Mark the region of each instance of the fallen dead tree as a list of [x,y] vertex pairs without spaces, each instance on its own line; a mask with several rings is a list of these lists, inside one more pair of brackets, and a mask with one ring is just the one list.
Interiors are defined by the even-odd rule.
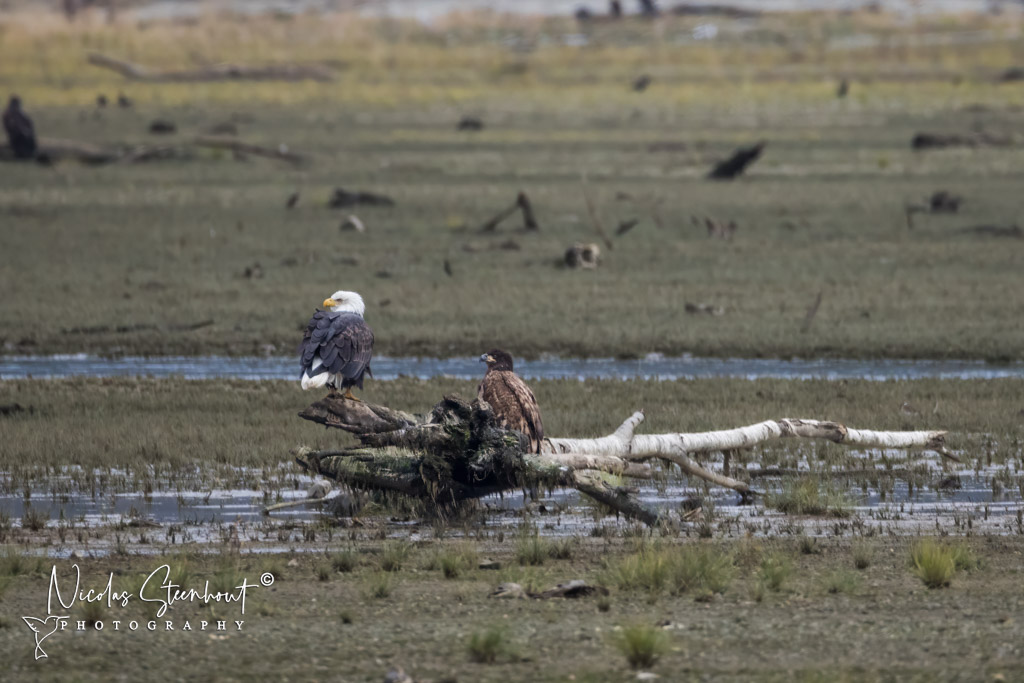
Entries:
[[149,82],[203,82],[237,80],[266,81],[292,81],[311,80],[323,82],[334,81],[334,75],[331,70],[321,65],[281,64],[256,66],[232,64],[216,64],[201,67],[197,69],[173,71],[158,71],[136,64],[97,53],[93,53],[88,56],[88,64],[112,70],[131,80]]
[[644,420],[644,412],[636,412],[608,436],[594,439],[546,438],[539,453],[527,453],[528,439],[519,433],[497,428],[489,404],[477,400],[470,404],[456,396],[446,396],[425,416],[419,417],[372,403],[352,401],[333,393],[306,408],[298,416],[313,422],[355,434],[360,444],[335,450],[314,451],[300,447],[295,453],[297,463],[310,472],[355,489],[388,492],[417,499],[443,516],[469,501],[496,493],[563,487],[574,488],[620,514],[655,526],[661,516],[637,502],[626,487],[612,487],[597,474],[607,472],[628,478],[651,479],[662,471],[652,466],[654,460],[677,466],[685,475],[738,491],[746,500],[758,493],[747,483],[703,467],[693,456],[722,452],[727,456],[734,451],[779,439],[815,439],[864,448],[931,450],[952,458],[946,451],[944,431],[893,432],[851,429],[835,422],[793,419],[769,420],[741,428],[699,433],[636,434],[636,429]]
[[[230,137],[216,136],[201,136],[190,142],[157,145],[141,144],[110,146],[103,147],[89,143],[70,140],[41,139],[36,157],[38,162],[49,163],[71,160],[87,165],[101,165],[117,163],[139,163],[160,160],[194,159],[198,148],[216,149],[231,151],[239,158],[258,156],[287,162],[293,164],[300,164],[309,160],[305,156],[290,150],[284,145],[274,148],[247,143]],[[0,143],[0,161],[17,161],[8,145]]]

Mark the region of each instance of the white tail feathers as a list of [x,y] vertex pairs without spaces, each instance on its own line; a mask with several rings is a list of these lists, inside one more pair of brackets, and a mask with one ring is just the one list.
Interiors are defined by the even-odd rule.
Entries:
[[321,373],[313,377],[311,377],[304,371],[301,381],[301,386],[303,390],[306,390],[325,387],[331,375],[330,373]]

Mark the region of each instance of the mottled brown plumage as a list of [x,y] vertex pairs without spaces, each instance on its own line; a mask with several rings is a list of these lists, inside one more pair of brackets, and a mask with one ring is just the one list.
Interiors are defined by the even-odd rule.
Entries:
[[500,427],[524,433],[530,439],[530,452],[539,453],[544,434],[540,411],[533,393],[521,378],[513,372],[513,363],[511,355],[499,349],[493,349],[481,357],[481,361],[487,363],[487,371],[478,388],[478,398],[489,403]]

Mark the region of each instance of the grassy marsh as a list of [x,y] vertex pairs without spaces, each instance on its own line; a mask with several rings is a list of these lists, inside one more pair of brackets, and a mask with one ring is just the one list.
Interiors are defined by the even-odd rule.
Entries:
[[[520,354],[619,355],[692,352],[699,355],[1024,358],[1024,299],[1016,280],[1024,259],[1018,240],[981,239],[957,231],[970,225],[1020,222],[1016,196],[1024,161],[1021,147],[912,152],[908,141],[917,129],[1013,131],[1024,90],[991,84],[998,71],[1020,59],[1004,25],[966,18],[960,25],[922,18],[911,32],[954,35],[968,27],[993,35],[988,43],[914,43],[905,28],[868,15],[828,15],[764,20],[763,33],[711,42],[674,42],[695,25],[686,19],[595,29],[587,49],[558,46],[559,36],[579,29],[566,20],[443,24],[438,28],[350,19],[204,19],[197,25],[64,26],[43,21],[26,29],[10,18],[0,42],[0,79],[24,97],[41,135],[101,142],[150,142],[145,126],[158,115],[178,122],[180,140],[232,119],[245,139],[313,153],[314,162],[298,169],[211,153],[189,160],[103,167],[0,165],[0,288],[6,292],[0,325],[4,353],[229,354],[289,353],[314,306],[338,286],[363,292],[380,353],[433,355],[475,354],[498,343]],[[292,60],[341,63],[338,83],[139,84],[84,64],[93,49],[160,66],[175,66],[186,52],[212,62]],[[568,244],[595,240],[580,182],[583,175],[605,226],[636,218],[641,224],[616,242],[597,271],[577,272],[554,266]],[[398,201],[393,209],[357,208],[368,232],[339,232],[344,212],[324,208],[331,189],[338,185],[387,193]],[[770,142],[766,155],[741,182],[713,183],[701,179],[714,159],[760,137]],[[523,190],[529,192],[543,229],[527,235],[511,224],[488,236],[475,229]],[[966,197],[959,215],[919,215],[914,231],[905,226],[904,208],[941,188]],[[709,239],[691,215],[736,221],[741,228],[732,242]],[[122,90],[137,100],[134,110],[94,110],[95,93]],[[831,43],[865,32],[883,41],[878,49],[839,49]],[[484,117],[486,129],[478,133],[457,132],[454,123],[466,112]],[[687,302],[724,307],[723,316],[685,314]],[[833,92],[839,75],[853,76],[853,94],[839,102]],[[640,71],[654,74],[649,91],[634,94],[628,84]],[[809,331],[801,332],[806,313],[819,291],[823,302]],[[283,203],[297,188],[303,197],[292,212]],[[776,32],[803,48],[781,49]],[[259,277],[243,274],[259,262]]]
[[[11,680],[108,679],[113,672],[144,678],[155,648],[183,675],[202,677],[215,670],[232,679],[287,676],[329,677],[336,673],[337,659],[303,649],[311,642],[330,642],[345,650],[347,680],[380,680],[389,669],[399,665],[416,678],[494,681],[521,680],[603,680],[630,677],[628,657],[665,678],[710,676],[714,680],[779,681],[800,675],[872,681],[903,677],[939,680],[1002,676],[1009,680],[1024,674],[1024,661],[1012,646],[1024,636],[1018,614],[1024,605],[1019,583],[1020,538],[971,538],[963,541],[985,564],[978,572],[961,573],[948,590],[928,591],[906,567],[911,546],[921,539],[861,538],[879,560],[852,580],[848,575],[852,552],[850,539],[828,539],[825,553],[804,556],[795,540],[766,542],[765,554],[795,566],[781,593],[765,592],[757,602],[743,590],[729,590],[709,602],[695,603],[690,595],[665,594],[653,605],[613,586],[610,597],[569,600],[499,600],[487,596],[503,578],[490,571],[471,568],[452,581],[438,572],[417,571],[430,556],[458,551],[462,542],[426,541],[411,549],[409,566],[393,573],[365,564],[325,582],[318,579],[321,566],[336,545],[325,544],[321,552],[293,554],[272,589],[252,589],[243,632],[218,635],[180,631],[184,620],[210,619],[209,610],[184,601],[168,612],[175,631],[113,633],[110,622],[123,612],[118,606],[75,611],[76,618],[106,621],[105,630],[56,635],[48,643],[49,659],[42,668],[33,660],[31,635],[19,619],[45,605],[50,560],[41,569],[0,576],[10,584],[0,600],[0,615],[9,623],[0,629],[0,650],[9,654],[6,665]],[[543,589],[574,577],[601,584],[606,560],[619,561],[637,551],[631,538],[582,539],[572,560],[553,560],[533,570],[535,583]],[[199,555],[188,558],[187,586],[236,585],[243,577],[254,583],[266,568],[266,558],[249,555]],[[163,563],[176,564],[176,557],[129,557],[76,559],[88,584],[105,581],[107,571],[133,578],[146,575]],[[473,541],[480,551],[505,564],[515,564],[516,541],[510,536],[499,542],[493,536]],[[738,562],[733,569],[740,586],[759,581],[760,565]],[[663,537],[664,550],[687,553],[694,543]],[[237,619],[237,607],[217,604],[216,618]],[[743,540],[715,544],[722,554],[737,551]],[[362,553],[378,547],[372,540],[360,539],[355,545]],[[71,560],[55,560],[62,577],[69,573]],[[757,668],[748,666],[752,651],[760,652]],[[107,653],[113,647],[123,656],[111,661]],[[123,615],[140,618],[131,604]],[[950,628],[949,614],[957,614],[956,628]],[[660,655],[653,663],[643,653]]]

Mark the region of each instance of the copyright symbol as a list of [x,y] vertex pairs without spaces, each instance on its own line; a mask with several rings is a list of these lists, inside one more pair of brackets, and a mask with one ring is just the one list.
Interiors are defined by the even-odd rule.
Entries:
[[264,572],[260,577],[260,583],[265,587],[269,587],[274,583],[275,579],[273,574],[269,572]]

